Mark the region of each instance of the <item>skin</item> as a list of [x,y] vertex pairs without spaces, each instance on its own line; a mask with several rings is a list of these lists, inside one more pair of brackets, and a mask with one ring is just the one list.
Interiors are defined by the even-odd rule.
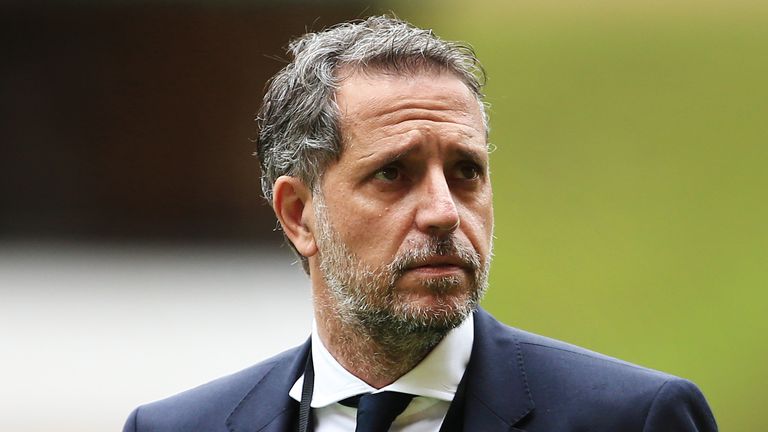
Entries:
[[[470,90],[456,77],[446,72],[423,72],[406,76],[369,71],[349,74],[337,91],[336,100],[341,112],[341,134],[344,140],[341,158],[325,171],[321,185],[328,218],[347,248],[362,262],[373,267],[385,266],[400,252],[431,237],[453,236],[456,242],[471,247],[484,260],[489,259],[493,224],[492,193],[489,175],[486,136],[479,105]],[[274,189],[274,208],[286,234],[302,255],[308,257],[319,335],[325,346],[342,366],[374,387],[380,388],[394,381],[418,363],[428,352],[431,346],[405,357],[389,347],[383,347],[334,318],[334,307],[320,270],[316,238],[317,232],[311,191],[296,178],[283,176],[276,181]],[[394,286],[404,300],[426,310],[439,306],[437,295],[425,286],[425,280],[447,276],[456,276],[463,282],[448,294],[462,300],[468,297],[470,273],[451,256],[435,256],[407,270]]]

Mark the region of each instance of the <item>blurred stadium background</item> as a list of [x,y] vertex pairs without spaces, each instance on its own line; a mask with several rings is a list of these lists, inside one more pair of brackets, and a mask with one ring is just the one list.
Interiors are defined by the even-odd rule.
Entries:
[[[244,367],[305,339],[310,325],[309,285],[281,242],[270,209],[259,199],[257,161],[252,157],[255,114],[266,79],[282,66],[286,41],[310,29],[387,10],[447,37],[471,42],[489,72],[497,239],[490,291],[483,305],[507,323],[692,379],[704,390],[724,431],[768,430],[768,421],[759,416],[768,380],[768,203],[768,4],[757,0],[585,1],[359,1],[73,1],[3,2],[0,8],[0,398],[0,430],[117,431],[135,405],[165,396]],[[283,316],[290,320],[278,330],[272,323]]]

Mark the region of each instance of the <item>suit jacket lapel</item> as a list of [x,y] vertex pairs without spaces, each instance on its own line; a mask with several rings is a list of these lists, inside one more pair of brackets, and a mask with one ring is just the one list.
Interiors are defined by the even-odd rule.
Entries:
[[309,340],[305,344],[285,354],[275,362],[273,366],[240,402],[227,419],[227,427],[232,432],[288,432],[293,430],[298,414],[298,403],[287,394],[291,387],[304,371],[304,367],[309,350]]
[[[523,431],[514,427],[534,409],[534,403],[527,382],[522,354],[518,343],[509,329],[498,322],[483,310],[475,312],[475,338],[471,357],[465,373],[467,379],[464,406],[464,431],[500,432]],[[288,396],[289,389],[303,372],[310,341],[280,358],[234,409],[227,420],[227,427],[232,432],[288,432],[293,430],[298,413],[298,403]]]
[[534,402],[528,387],[522,353],[518,343],[507,327],[502,325],[483,310],[478,310],[475,314],[475,336],[472,354],[466,371],[467,379],[464,412],[464,431],[515,431],[514,426],[534,409]]

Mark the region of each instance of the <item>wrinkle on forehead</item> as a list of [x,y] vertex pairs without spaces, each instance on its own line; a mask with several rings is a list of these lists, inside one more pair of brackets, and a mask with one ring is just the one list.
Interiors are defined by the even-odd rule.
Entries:
[[[387,74],[350,74],[342,83],[335,96],[341,117],[339,126],[342,130],[343,147],[347,149],[353,147],[361,133],[376,132],[382,136],[401,134],[409,129],[428,134],[435,124],[444,123],[454,124],[460,135],[467,139],[485,138],[484,126],[481,112],[473,93],[459,78],[450,73],[426,72],[411,77]],[[432,89],[424,89],[423,78],[434,80],[449,78],[449,85],[442,86],[446,91],[440,91],[441,87],[436,86]],[[365,98],[355,97],[360,93],[371,95]],[[373,137],[369,136],[364,141],[368,141]],[[413,121],[413,125],[405,124]]]
[[[410,91],[400,91],[396,94],[399,98],[392,104],[392,97],[380,97],[375,95],[367,99],[365,103],[354,106],[350,106],[345,98],[340,98],[337,92],[336,100],[340,110],[342,123],[358,124],[361,119],[378,119],[382,121],[395,120],[389,123],[398,122],[413,117],[417,117],[437,121],[443,121],[456,114],[463,118],[472,118],[474,109],[480,111],[473,100],[469,100],[453,92],[443,93],[426,97],[418,97]],[[372,81],[366,81],[365,85],[376,87]],[[468,96],[470,94],[469,89],[465,87]],[[392,89],[388,85],[383,88]]]
[[[375,68],[375,67],[364,69],[352,69],[348,66],[340,68],[337,72],[337,76],[339,79],[339,84],[334,95],[335,98],[346,84],[354,80],[359,83],[367,83],[372,87],[377,87],[372,83],[380,83],[395,82],[406,80],[412,83],[422,77],[433,78],[440,78],[444,77],[453,78],[465,90],[469,100],[476,100],[475,95],[465,82],[457,75],[444,68],[436,67],[425,68],[408,72],[391,72]],[[463,103],[462,98],[452,98],[444,94],[440,94],[448,103]],[[377,98],[373,98],[370,101],[375,104]],[[469,109],[469,106],[463,106],[462,109]]]

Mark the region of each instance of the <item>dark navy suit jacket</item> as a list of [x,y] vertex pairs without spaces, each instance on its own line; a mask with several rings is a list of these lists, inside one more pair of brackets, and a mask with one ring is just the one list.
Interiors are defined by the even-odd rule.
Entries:
[[[670,432],[717,431],[715,420],[702,394],[694,384],[686,380],[631,364],[561,342],[505,326],[480,309],[475,315],[475,341],[466,374],[463,430],[467,432],[525,431],[532,432]],[[140,407],[131,412],[123,432],[287,432],[295,430],[299,404],[288,396],[289,389],[303,372],[309,345],[306,343],[247,369],[169,398]]]

